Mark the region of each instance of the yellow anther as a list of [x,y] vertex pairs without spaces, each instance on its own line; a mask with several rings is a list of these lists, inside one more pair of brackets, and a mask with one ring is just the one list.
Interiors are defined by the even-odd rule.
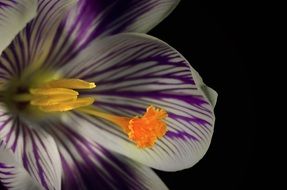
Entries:
[[92,105],[95,100],[95,99],[91,97],[87,97],[85,98],[79,98],[75,100],[71,101],[63,102],[57,104],[44,106],[39,106],[39,109],[45,112],[62,112],[72,110],[77,108]]
[[[91,89],[96,87],[95,83],[91,82],[87,82],[79,79],[67,79],[53,80],[57,78],[50,79],[44,75],[45,74],[38,76],[43,78],[39,81],[37,81],[37,77],[33,78],[33,85],[25,85],[19,89],[18,88],[19,85],[15,86],[15,89],[11,88],[12,95],[6,100],[12,103],[16,103],[17,108],[19,107],[23,112],[31,114],[33,112],[40,110],[44,112],[62,112],[71,110],[76,109],[82,107],[86,107],[92,104],[96,100],[92,97],[86,97],[81,94],[81,89]],[[2,80],[0,80],[0,88],[2,84]],[[79,92],[75,89],[80,89]],[[19,91],[20,93],[16,93]]]
[[36,106],[45,106],[58,104],[62,102],[73,101],[77,99],[77,96],[75,95],[52,95],[50,96],[42,96],[36,97],[30,101],[30,104]]
[[62,79],[58,80],[54,80],[49,82],[44,85],[43,86],[43,87],[52,88],[61,88],[78,89],[91,89],[96,87],[95,83],[91,82],[87,82],[83,80],[77,79]]
[[34,89],[30,89],[30,93],[33,95],[44,95],[48,96],[51,95],[60,95],[58,94],[65,95],[76,95],[76,96],[80,94],[76,91],[70,89],[62,88],[36,88]]
[[[93,97],[82,98],[78,98],[79,93],[73,89],[89,89],[97,87],[94,83],[88,82],[78,79],[61,79],[59,80],[55,80],[45,83],[38,88],[34,88],[30,89],[30,103],[32,106],[36,106],[41,110],[45,112],[62,112],[90,105],[95,101]],[[19,98],[27,98],[25,97],[16,97]]]

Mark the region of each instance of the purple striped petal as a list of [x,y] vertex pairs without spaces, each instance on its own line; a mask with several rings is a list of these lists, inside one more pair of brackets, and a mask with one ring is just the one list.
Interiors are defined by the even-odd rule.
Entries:
[[16,118],[8,114],[4,109],[0,107],[0,138],[7,146],[7,148],[11,149],[20,163],[26,170],[34,180],[38,182],[44,189],[60,189],[61,185],[61,180],[62,168],[59,154],[57,146],[55,142],[52,137],[42,130],[37,126],[29,127],[23,122],[18,118]]
[[168,15],[176,6],[179,2],[179,0],[144,0],[146,1],[138,0],[79,0],[78,4],[68,18],[66,27],[69,32],[76,37],[76,41],[80,44],[83,44],[97,37],[120,33],[123,32],[139,32],[146,33]]
[[97,88],[85,94],[94,95],[96,99],[94,106],[107,112],[129,117],[137,115],[143,114],[147,106],[152,105],[165,109],[169,115],[167,122],[169,130],[164,138],[159,141],[156,146],[150,149],[139,149],[132,143],[128,140],[127,135],[123,133],[121,129],[106,121],[79,113],[72,113],[65,121],[71,128],[86,137],[92,139],[104,147],[129,157],[154,168],[171,171],[187,168],[193,165],[201,159],[206,152],[209,146],[213,132],[213,128],[215,119],[213,109],[216,101],[216,93],[205,85],[198,74],[178,52],[166,44],[159,40],[146,35],[132,34],[120,34],[100,41],[96,41],[84,50],[67,65],[62,68],[66,78],[80,78],[89,81],[93,81],[97,84]]
[[67,63],[92,41],[97,38],[98,38],[123,32],[147,32],[154,26],[167,16],[176,6],[179,2],[179,0],[144,0],[146,1],[138,0],[79,0],[78,3],[59,27],[57,33],[54,38],[52,48],[49,54],[49,58],[46,62],[46,66],[50,67],[55,66],[59,67]]
[[27,172],[20,164],[17,160],[14,154],[6,146],[3,142],[0,142],[0,180],[5,187],[10,189],[17,190],[35,190],[40,189],[40,187],[38,183],[33,180]]
[[75,4],[76,0],[38,0],[37,15],[25,28],[22,32],[21,31],[10,45],[3,53],[2,57],[0,59],[0,79],[1,77],[1,70],[3,70],[2,78],[10,78],[15,76],[19,76],[27,66],[33,64],[35,68],[41,67],[43,63],[48,63],[47,58],[48,60],[49,53],[52,48],[53,40],[57,34],[58,29],[61,21],[66,17],[68,12],[71,8]]
[[[178,4],[179,0],[148,0],[144,1],[138,0],[110,0],[106,1],[94,0],[79,0],[77,6],[70,10],[72,6],[77,0],[39,0],[38,15],[25,29],[22,33],[18,35],[11,46],[5,51],[3,56],[0,60],[0,64],[2,71],[0,69],[0,79],[6,79],[16,75],[20,75],[24,68],[31,64],[36,64],[47,67],[60,66],[66,63],[76,55],[94,39],[98,37],[124,32],[146,32],[149,30],[171,12]],[[69,15],[66,14],[69,9],[70,11]]]
[[25,26],[36,14],[37,4],[37,0],[0,0],[0,56],[2,52],[8,45],[9,45],[14,38]]
[[153,171],[149,168],[126,158],[108,151],[106,149],[82,136],[74,131],[69,129],[65,124],[56,122],[50,123],[41,126],[54,136],[59,147],[63,168],[63,183],[62,188],[63,190],[78,189],[84,190],[97,189],[139,189],[143,190],[152,189],[168,189]]

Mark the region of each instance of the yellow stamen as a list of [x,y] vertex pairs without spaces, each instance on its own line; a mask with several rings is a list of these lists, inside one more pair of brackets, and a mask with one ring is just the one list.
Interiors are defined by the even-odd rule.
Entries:
[[128,135],[130,140],[134,142],[139,148],[149,148],[153,146],[158,138],[160,138],[166,134],[167,128],[166,123],[162,120],[168,117],[166,111],[162,109],[157,109],[153,106],[149,106],[146,110],[146,112],[143,116],[139,117],[137,116],[132,118],[116,116],[98,111],[91,107],[87,107],[79,108],[78,110],[85,113],[98,117],[105,119],[121,127],[124,132]]
[[58,95],[60,94],[64,96],[65,95],[76,95],[76,96],[80,94],[76,91],[70,89],[62,88],[36,88],[34,89],[30,89],[30,93],[33,95],[44,95],[48,96],[49,95]]
[[77,100],[77,96],[75,95],[65,95],[59,94],[61,95],[44,96],[42,96],[32,99],[30,102],[30,104],[36,106],[45,106],[59,104],[60,102],[71,101]]
[[91,105],[96,100],[92,97],[82,97],[78,98],[79,94],[80,93],[70,88],[77,89],[88,89],[95,88],[96,85],[94,83],[88,82],[78,79],[63,79],[59,80],[50,81],[41,85],[37,85],[37,88],[31,88],[28,93],[20,94],[16,94],[13,98],[14,101],[21,102],[30,102],[30,106],[35,106],[44,112],[62,112],[72,110],[77,108]]
[[95,100],[95,99],[91,97],[88,97],[84,98],[79,98],[75,100],[64,102],[63,102],[56,104],[43,106],[39,106],[39,109],[45,112],[62,112],[72,110],[81,107],[83,107],[91,105]]
[[43,86],[43,87],[54,88],[61,88],[78,89],[91,89],[96,87],[95,83],[91,82],[87,82],[79,79],[61,79],[59,80],[54,80],[49,82],[44,85]]

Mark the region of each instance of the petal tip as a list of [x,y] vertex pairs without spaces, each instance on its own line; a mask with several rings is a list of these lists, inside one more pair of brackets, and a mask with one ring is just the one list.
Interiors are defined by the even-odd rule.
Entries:
[[191,68],[192,75],[195,82],[197,86],[202,92],[205,98],[206,98],[213,108],[214,108],[217,102],[218,94],[216,91],[206,85],[203,81],[203,80],[199,74],[195,69]]

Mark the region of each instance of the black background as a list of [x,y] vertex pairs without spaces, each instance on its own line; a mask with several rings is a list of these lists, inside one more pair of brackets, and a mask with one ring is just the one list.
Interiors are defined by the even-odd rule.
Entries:
[[217,91],[219,95],[215,111],[216,117],[215,131],[210,148],[205,156],[198,164],[191,168],[186,170],[172,173],[157,172],[171,190],[180,189],[247,189],[251,188],[254,168],[253,159],[254,151],[255,147],[254,143],[255,135],[255,115],[254,110],[252,84],[253,79],[251,75],[255,66],[250,60],[249,56],[252,52],[252,44],[250,44],[252,32],[252,20],[250,3],[242,1],[232,1],[228,2],[222,1],[186,0],[182,0],[180,4],[170,16],[149,33],[168,43],[175,48],[187,58],[191,64],[201,75],[205,83]]

